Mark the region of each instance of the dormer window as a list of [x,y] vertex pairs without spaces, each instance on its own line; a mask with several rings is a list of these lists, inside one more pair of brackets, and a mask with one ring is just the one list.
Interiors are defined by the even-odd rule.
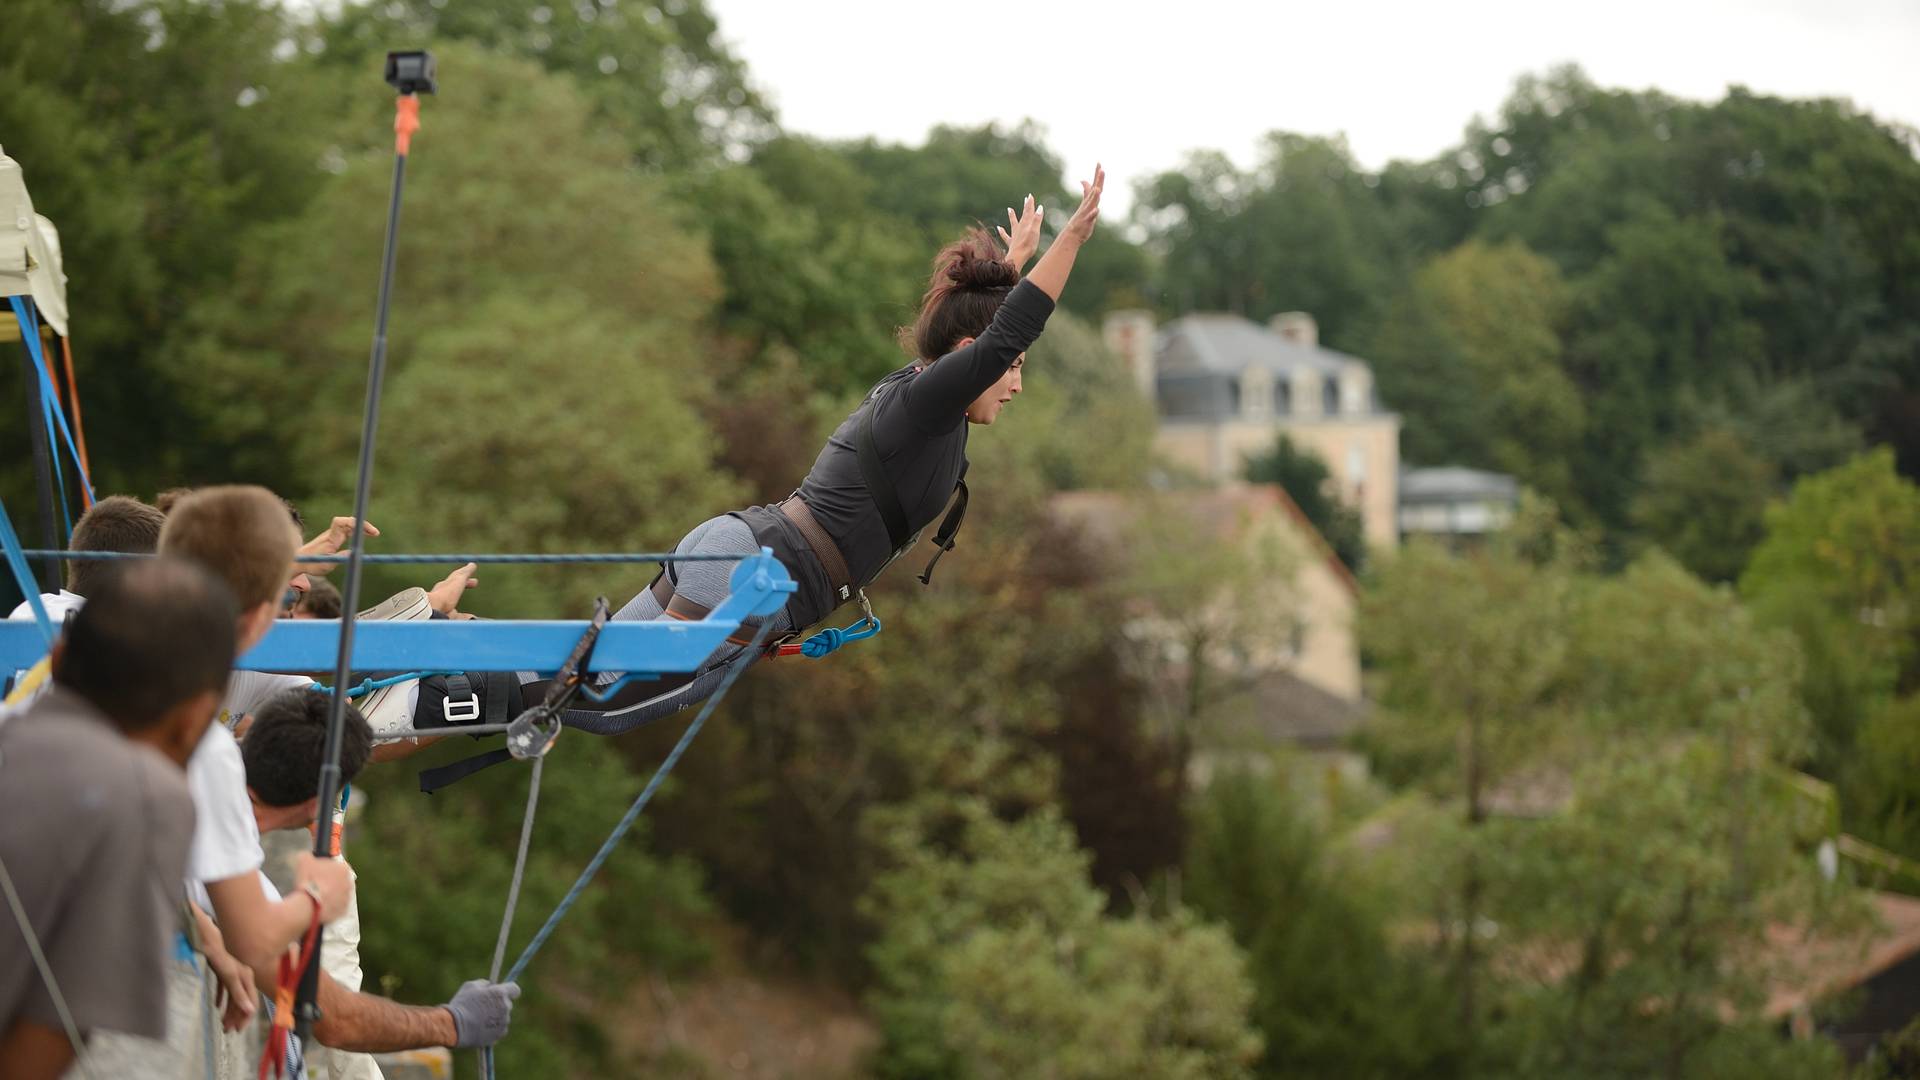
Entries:
[[1255,366],[1243,371],[1241,383],[1241,415],[1247,419],[1259,421],[1268,418],[1272,395],[1273,377],[1266,369]]

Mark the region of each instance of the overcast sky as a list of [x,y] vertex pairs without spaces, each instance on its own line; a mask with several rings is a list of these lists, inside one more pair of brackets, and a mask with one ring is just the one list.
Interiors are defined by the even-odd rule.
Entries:
[[787,130],[828,137],[877,136],[888,141],[919,142],[932,124],[1038,120],[1074,175],[1104,160],[1123,206],[1133,180],[1176,165],[1193,148],[1220,149],[1246,167],[1262,134],[1277,129],[1327,135],[1344,132],[1361,164],[1374,169],[1394,158],[1427,158],[1454,142],[1475,113],[1492,118],[1518,75],[1573,60],[1601,85],[1662,90],[1685,98],[1715,100],[1734,82],[1776,96],[1843,96],[1885,120],[1920,126],[1920,0],[1594,0],[1585,4],[1508,0],[1263,3],[1252,0],[1179,0],[1149,4],[1102,4],[1081,0],[823,0],[709,0],[724,37],[774,104]]

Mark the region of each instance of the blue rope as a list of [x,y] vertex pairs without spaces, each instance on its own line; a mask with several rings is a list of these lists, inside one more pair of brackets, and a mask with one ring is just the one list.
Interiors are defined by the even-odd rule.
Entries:
[[27,564],[25,556],[4,505],[0,501],[0,548],[48,647],[53,645],[56,635],[51,621],[40,598],[40,587]]
[[[56,429],[54,396],[48,392],[51,385],[42,369],[43,358],[39,348],[40,342],[37,311],[31,302],[31,297],[11,297],[10,302],[13,306],[22,337],[34,369],[34,377],[40,385],[41,425],[51,438]],[[54,489],[58,496],[64,538],[72,536],[71,514],[59,449],[56,444],[50,457]]]
[[[373,691],[406,682],[434,676],[452,676],[461,672],[436,670],[410,672],[378,680],[368,678],[346,691],[346,695],[350,698],[363,696]],[[311,688],[324,693],[333,693],[331,688],[315,681]]]
[[801,654],[809,658],[822,658],[849,643],[875,636],[882,630],[881,621],[874,617],[866,617],[844,628],[827,628],[813,635],[801,644]]
[[[361,561],[366,564],[440,564],[472,562],[478,564],[573,564],[687,562],[739,562],[745,557],[737,554],[683,554],[670,553],[575,553],[553,554],[522,553],[372,554],[364,554]],[[62,549],[25,549],[22,554],[30,558],[54,558],[77,561],[103,561],[151,558],[153,553],[78,551]],[[344,563],[350,558],[348,554],[300,556],[301,563]]]
[[93,499],[93,489],[84,465],[81,461],[76,442],[68,426],[63,410],[55,407],[59,397],[50,377],[44,356],[41,351],[37,317],[27,297],[13,296],[9,300],[20,325],[42,389],[43,399],[65,442],[77,470],[89,504]]
[[[47,373],[43,368],[44,360],[40,348],[38,320],[33,305],[22,301],[31,298],[13,297],[12,302],[21,333],[32,363],[35,377],[40,386],[41,428],[51,436],[56,430],[57,399]],[[55,445],[49,461],[53,474],[53,490],[57,495],[64,537],[70,537],[72,532],[72,516],[59,447]]]
[[[64,475],[64,467],[61,461],[61,455],[57,449],[50,456],[53,473],[54,490],[57,494],[63,531],[61,535],[70,539],[73,528],[73,518],[71,512],[71,502]],[[55,412],[58,407],[55,402],[46,398],[43,391],[43,425],[49,431],[53,430]]]
[[727,694],[742,671],[761,655],[761,648],[772,624],[772,619],[762,621],[751,643],[730,665],[724,680],[705,704],[645,787],[585,869],[523,951],[507,974],[506,981],[515,981],[576,901],[638,817],[719,703]]

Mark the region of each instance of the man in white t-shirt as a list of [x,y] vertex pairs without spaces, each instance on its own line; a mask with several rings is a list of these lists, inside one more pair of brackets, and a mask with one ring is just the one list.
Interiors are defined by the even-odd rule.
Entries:
[[[111,496],[97,500],[76,522],[69,543],[73,551],[118,551],[144,554],[156,551],[164,517],[156,508],[128,496]],[[73,560],[68,565],[66,587],[54,593],[42,594],[40,598],[44,610],[57,629],[112,570],[113,562],[102,560]],[[47,678],[45,660],[15,678],[15,690],[6,698],[10,704],[29,695]],[[24,601],[11,612],[9,619],[32,619],[31,606]],[[4,682],[8,673],[0,672],[0,682]]]
[[[293,566],[298,539],[280,501],[262,487],[216,487],[193,492],[174,505],[161,535],[160,553],[198,559],[226,581],[240,602],[236,656],[257,644],[271,626]],[[195,804],[203,819],[212,818],[208,859],[201,879],[228,950],[251,967],[263,986],[273,980],[291,914],[301,932],[310,913],[299,895],[276,901],[260,882],[259,822],[245,784],[246,767],[231,737],[218,728],[201,750],[209,756],[201,770],[222,779],[208,784],[205,805]],[[406,1006],[342,986],[322,972],[314,1038],[324,1046],[373,1052],[439,1046],[470,1047],[488,1045],[506,1033],[518,986],[475,980],[465,984],[451,1002],[435,1007]],[[236,719],[261,704],[260,693],[273,683],[255,673],[237,672],[226,703],[228,716]],[[338,860],[317,860],[305,852],[296,880],[334,874],[321,890],[348,883],[350,871]],[[219,877],[243,863],[246,869]]]
[[[304,892],[282,899],[262,877],[258,825],[244,783],[245,767],[231,732],[217,723],[189,761],[188,772],[199,821],[190,859],[190,884],[217,920],[226,950],[248,965],[263,988],[275,977],[280,951],[307,928],[313,901]],[[237,656],[256,645],[271,626],[291,576],[298,538],[282,502],[262,487],[209,488],[180,498],[162,527],[161,553],[193,558],[222,578],[240,601],[242,612],[236,622]],[[326,1046],[372,1051],[489,1044],[505,1034],[518,986],[472,980],[445,1006],[413,1008],[345,988],[323,974],[315,1039]],[[220,716],[229,723],[239,721],[272,693],[311,684],[306,677],[235,671]],[[350,896],[350,870],[336,860],[315,860],[309,852],[302,857],[296,881],[314,883],[326,919],[338,896]],[[337,551],[351,532],[351,519],[335,519],[333,528],[302,550],[308,554]],[[469,565],[435,589],[435,607],[451,606],[471,580]],[[175,1032],[176,1052],[197,1056],[200,1038],[197,1030]],[[196,979],[178,989],[189,999],[189,1016],[206,989]],[[233,1064],[236,1039],[220,1037],[223,1064]],[[150,1074],[127,1065],[115,1075]],[[134,543],[101,545],[139,551]],[[147,1055],[164,1070],[164,1054]]]

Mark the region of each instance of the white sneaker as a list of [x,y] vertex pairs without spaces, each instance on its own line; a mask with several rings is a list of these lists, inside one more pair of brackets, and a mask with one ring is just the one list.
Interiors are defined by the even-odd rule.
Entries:
[[[357,700],[356,704],[369,723],[376,741],[391,741],[390,732],[413,728],[412,708],[417,680],[408,680],[377,689]],[[412,587],[359,614],[358,619],[364,621],[417,621],[431,618],[431,609],[427,591],[419,587]]]

